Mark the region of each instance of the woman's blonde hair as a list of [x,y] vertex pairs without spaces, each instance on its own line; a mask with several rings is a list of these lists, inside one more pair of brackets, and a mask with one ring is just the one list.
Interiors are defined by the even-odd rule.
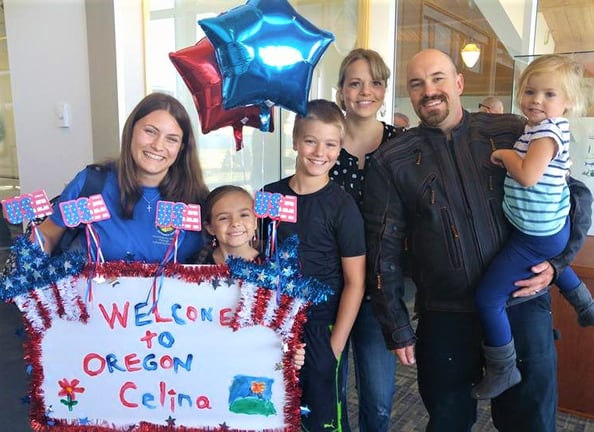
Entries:
[[516,92],[516,99],[519,104],[527,86],[529,79],[536,75],[544,73],[554,73],[559,80],[563,91],[571,106],[564,115],[577,117],[583,115],[586,111],[590,102],[589,91],[583,77],[583,68],[581,64],[567,56],[556,54],[547,54],[539,57],[530,63],[522,73],[520,77],[518,88]]
[[339,70],[336,97],[336,101],[338,105],[342,110],[346,110],[341,94],[342,86],[343,88],[347,69],[354,62],[361,59],[367,61],[370,67],[371,75],[374,80],[383,81],[386,86],[391,73],[389,68],[379,53],[370,49],[357,48],[351,51],[347,55],[342,61]]

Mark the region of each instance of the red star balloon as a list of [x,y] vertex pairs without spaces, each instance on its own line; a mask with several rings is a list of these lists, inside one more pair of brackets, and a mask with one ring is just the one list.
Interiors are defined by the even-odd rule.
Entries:
[[243,126],[249,126],[266,131],[274,131],[272,115],[266,119],[265,123],[261,121],[259,108],[255,106],[243,106],[231,109],[223,108],[222,91],[222,80],[213,47],[207,38],[204,38],[194,45],[169,54],[169,57],[191,93],[198,112],[202,133],[206,134],[213,130],[232,125],[237,151],[243,147]]

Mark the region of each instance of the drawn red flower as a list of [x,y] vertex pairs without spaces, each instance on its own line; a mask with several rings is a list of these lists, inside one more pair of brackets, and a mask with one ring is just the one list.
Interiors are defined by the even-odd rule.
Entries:
[[71,400],[75,400],[75,393],[83,393],[86,389],[83,387],[79,387],[80,380],[76,379],[69,381],[68,379],[64,378],[65,379],[59,380],[58,384],[60,385],[61,389],[58,394],[60,396],[69,396]]

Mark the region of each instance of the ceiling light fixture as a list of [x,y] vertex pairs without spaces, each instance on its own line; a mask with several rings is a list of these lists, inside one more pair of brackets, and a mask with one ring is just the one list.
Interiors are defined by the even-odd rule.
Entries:
[[481,51],[479,47],[474,43],[468,43],[461,49],[461,56],[464,63],[468,68],[473,68],[476,64],[480,56]]

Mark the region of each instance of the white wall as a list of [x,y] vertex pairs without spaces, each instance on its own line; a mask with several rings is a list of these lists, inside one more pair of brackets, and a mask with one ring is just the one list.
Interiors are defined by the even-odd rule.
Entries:
[[[60,192],[67,181],[83,166],[92,161],[91,112],[90,104],[85,5],[85,0],[5,0],[4,4],[13,99],[13,103],[21,192],[29,192],[44,188],[50,197]],[[55,108],[58,102],[67,102],[71,110],[71,128],[57,128]]]
[[[66,183],[87,164],[118,155],[121,129],[127,115],[145,93],[142,34],[142,0],[4,0],[10,66],[21,193],[44,189],[50,197],[60,193]],[[55,105],[60,102],[68,102],[71,112],[71,127],[59,128],[56,124]]]

